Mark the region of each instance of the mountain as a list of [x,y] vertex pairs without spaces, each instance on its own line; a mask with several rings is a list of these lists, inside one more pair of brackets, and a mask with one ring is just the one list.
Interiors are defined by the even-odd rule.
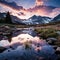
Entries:
[[[31,25],[40,24],[44,24],[49,23],[52,19],[48,17],[43,16],[45,17],[39,16],[37,16],[35,15],[27,19],[21,19],[15,16],[11,15],[12,21],[12,23],[18,24],[22,24]],[[6,13],[0,13],[0,18],[6,17]]]
[[47,17],[37,16],[35,15],[26,20],[23,20],[22,22],[28,25],[32,25],[31,24],[33,25],[38,24],[42,24],[49,23],[51,20],[51,18]]
[[53,19],[51,22],[59,22],[60,20],[60,14],[55,17]]
[[22,19],[19,19],[18,17],[11,15],[12,21],[13,23],[20,24],[25,24],[23,23],[22,23]]
[[[22,19],[19,19],[18,17],[11,15],[12,23],[19,24],[23,24],[21,25],[25,24],[24,25],[26,24],[22,23]],[[6,17],[6,13],[0,13],[0,19],[3,19]],[[0,20],[0,21],[1,21],[2,20]]]

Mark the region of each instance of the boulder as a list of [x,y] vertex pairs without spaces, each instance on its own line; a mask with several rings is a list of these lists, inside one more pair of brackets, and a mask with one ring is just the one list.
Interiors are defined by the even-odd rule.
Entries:
[[46,40],[49,44],[54,45],[54,43],[58,40],[55,38],[47,38],[47,40]]
[[60,54],[60,47],[57,47],[55,54],[56,52],[56,54]]

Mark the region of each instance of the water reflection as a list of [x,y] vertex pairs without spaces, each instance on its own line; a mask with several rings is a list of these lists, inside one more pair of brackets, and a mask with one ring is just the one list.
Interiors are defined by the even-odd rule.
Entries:
[[[6,60],[4,59],[13,60],[34,60],[32,59],[37,60],[43,60],[43,59],[47,60],[51,59],[49,60],[54,60],[52,59],[56,60],[56,57],[54,49],[52,48],[53,47],[48,44],[47,43],[45,40],[40,39],[37,35],[35,31],[29,28],[27,29],[15,31],[13,32],[12,37],[13,35],[11,43],[8,44],[9,48],[0,54],[0,60]],[[5,42],[4,41],[4,43],[5,43]],[[6,42],[6,44],[7,44],[7,43]],[[4,57],[4,58],[3,59],[3,57]]]
[[16,36],[20,34],[28,34],[32,36],[37,36],[37,33],[33,30],[35,29],[29,28],[25,29],[19,30],[13,32],[13,36]]

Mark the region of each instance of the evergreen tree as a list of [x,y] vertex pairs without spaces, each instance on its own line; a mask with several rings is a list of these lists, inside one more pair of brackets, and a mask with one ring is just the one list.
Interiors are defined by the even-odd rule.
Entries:
[[5,20],[7,24],[8,23],[11,24],[12,22],[12,20],[9,12],[7,12]]

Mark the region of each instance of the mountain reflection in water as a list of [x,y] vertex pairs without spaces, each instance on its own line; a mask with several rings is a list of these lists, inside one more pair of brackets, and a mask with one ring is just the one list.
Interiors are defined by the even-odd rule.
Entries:
[[[56,60],[56,57],[54,49],[52,48],[53,47],[48,44],[47,43],[46,41],[39,38],[36,33],[33,29],[27,28],[29,29],[25,29],[21,31],[14,31],[12,36],[13,36],[11,43],[8,44],[9,47],[3,52],[0,54],[0,60],[50,60],[48,59],[52,60],[54,60],[52,59]],[[6,45],[8,43],[7,41]],[[6,41],[6,40],[5,39],[5,41]],[[5,44],[5,43],[4,42],[4,44]],[[5,45],[5,47],[6,47],[6,46]]]

